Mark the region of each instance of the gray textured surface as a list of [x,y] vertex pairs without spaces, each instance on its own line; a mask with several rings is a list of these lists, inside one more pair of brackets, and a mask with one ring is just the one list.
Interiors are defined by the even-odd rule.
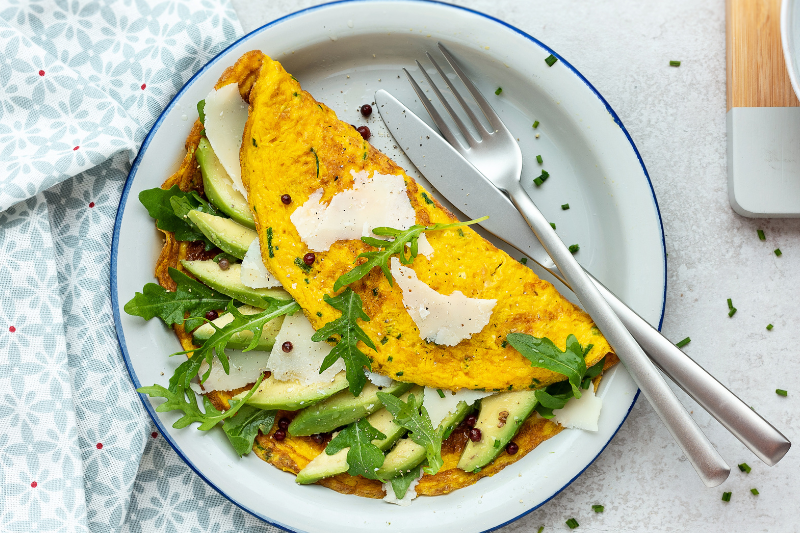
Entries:
[[[539,38],[571,62],[601,93],[620,116],[641,153],[655,187],[665,227],[668,256],[669,287],[663,333],[675,341],[691,335],[692,342],[684,349],[794,441],[798,436],[796,375],[800,374],[800,359],[791,336],[800,323],[797,299],[800,282],[800,220],[751,220],[736,215],[728,205],[726,179],[724,2],[708,0],[676,0],[672,2],[635,2],[631,0],[538,2],[517,0],[481,0],[454,2],[498,17]],[[795,477],[800,461],[794,449],[775,468],[765,466],[682,393],[677,393],[734,470],[721,488],[705,489],[648,405],[639,401],[616,438],[579,479],[543,507],[505,528],[504,532],[534,532],[543,524],[546,531],[568,530],[564,520],[575,516],[582,531],[704,531],[709,532],[800,531],[797,509],[800,503],[800,481]],[[246,32],[278,17],[321,2],[278,0],[233,0]],[[727,316],[726,298],[732,298],[738,312],[732,319]],[[749,475],[741,473],[734,465],[746,461],[753,469]],[[760,242],[755,233],[758,228],[766,230],[767,242]],[[591,504],[605,504],[604,514],[594,514]],[[730,503],[721,502],[722,491],[733,491]],[[776,396],[775,388],[789,389],[789,398]],[[668,61],[682,60],[681,68],[669,68]],[[756,497],[748,492],[754,486],[762,493]],[[771,252],[777,247],[784,251],[781,258]],[[776,326],[770,333],[764,329],[769,322]]]

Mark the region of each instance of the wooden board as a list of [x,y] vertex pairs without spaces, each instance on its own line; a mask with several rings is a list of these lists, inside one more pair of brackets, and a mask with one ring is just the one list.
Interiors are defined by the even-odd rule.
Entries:
[[727,26],[727,108],[738,107],[798,107],[800,103],[792,88],[786,68],[781,44],[780,23],[781,0],[727,0],[726,22]]

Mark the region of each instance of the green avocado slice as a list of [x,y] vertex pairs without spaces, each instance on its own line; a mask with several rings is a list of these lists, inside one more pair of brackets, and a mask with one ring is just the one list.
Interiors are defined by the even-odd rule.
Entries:
[[252,229],[255,229],[255,221],[247,201],[241,193],[233,188],[233,182],[227,173],[214,152],[207,138],[202,137],[195,152],[195,157],[199,164],[203,178],[204,192],[209,201],[216,207],[237,222]]
[[288,428],[289,435],[297,436],[305,436],[328,432],[351,423],[380,410],[383,406],[377,396],[378,391],[398,396],[408,391],[415,385],[411,383],[395,382],[393,384],[382,389],[369,382],[359,395],[354,397],[349,390],[340,392],[324,401],[301,411]]
[[[348,386],[348,382],[344,372],[339,372],[331,383],[306,385],[296,380],[288,381],[278,381],[272,376],[264,379],[252,396],[247,400],[247,404],[261,409],[270,410],[276,409],[290,411],[294,411],[308,407],[325,399]],[[244,392],[238,396],[244,396],[248,392]]]
[[472,471],[477,468],[481,468],[495,459],[518,432],[519,428],[532,412],[537,404],[535,391],[516,391],[502,393],[482,399],[478,419],[475,427],[481,431],[481,440],[477,442],[468,441],[457,466],[464,471]]
[[216,216],[192,209],[187,216],[203,234],[219,248],[225,252],[238,258],[243,259],[250,245],[257,237],[257,233],[253,230],[242,225],[231,219]]
[[[254,350],[265,351],[270,351],[274,345],[275,339],[280,329],[285,316],[280,316],[266,323],[263,327],[261,336]],[[248,347],[253,337],[253,331],[246,330],[241,332],[233,334],[227,344],[228,348],[241,350]],[[195,344],[201,344],[211,337],[216,331],[212,324],[206,323],[197,328],[193,333]],[[233,320],[233,315],[226,313],[221,315],[216,319],[211,322],[220,328],[228,324]],[[256,314],[264,310],[254,307],[245,305],[238,308],[238,311],[244,314]]]
[[227,270],[222,270],[219,265],[212,260],[204,261],[196,261],[182,260],[181,263],[185,269],[197,278],[201,282],[225,295],[255,307],[265,308],[269,306],[268,298],[291,300],[291,296],[281,288],[264,289],[253,289],[246,286],[241,282],[241,264],[231,264]]

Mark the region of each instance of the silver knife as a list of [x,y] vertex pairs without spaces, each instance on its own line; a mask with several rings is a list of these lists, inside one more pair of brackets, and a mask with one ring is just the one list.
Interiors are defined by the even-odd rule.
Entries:
[[[436,190],[466,216],[473,219],[489,215],[488,219],[480,224],[487,231],[523,253],[568,286],[558,270],[510,199],[498,189],[427,124],[385,90],[378,90],[375,96],[376,105],[384,122],[399,146]],[[772,466],[782,459],[792,445],[789,440],[774,427],[626,305],[597,280],[589,275],[611,307],[651,359],[661,370],[765,463]]]

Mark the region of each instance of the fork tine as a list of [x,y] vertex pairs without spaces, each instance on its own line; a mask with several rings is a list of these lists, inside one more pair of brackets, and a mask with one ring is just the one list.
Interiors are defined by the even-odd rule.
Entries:
[[[478,118],[472,110],[466,103],[458,90],[454,86],[449,79],[444,73],[438,64],[434,59],[429,52],[426,52],[427,58],[431,61],[438,72],[457,99],[463,110],[467,113],[476,129],[482,133],[489,133],[489,131],[484,127],[482,122]],[[451,116],[455,117],[451,111]]]
[[462,70],[455,59],[446,47],[440,41],[438,45],[444,56],[459,78],[467,88],[491,125],[498,131],[504,131],[510,134],[505,126],[488,102]]
[[[418,66],[439,100],[443,105],[467,141],[470,147],[473,147],[477,144],[478,140],[474,138],[472,134],[458,115],[454,111],[448,102],[430,77],[420,63],[416,61]],[[429,54],[427,54],[428,58],[433,62],[436,68],[445,80],[447,80],[440,68]],[[450,86],[449,81],[448,82],[448,86]]]
[[421,102],[432,119],[450,145],[457,149],[460,153],[466,151],[462,144],[453,134],[450,128],[426,96],[415,80],[408,71],[404,67],[403,69],[409,81]]

